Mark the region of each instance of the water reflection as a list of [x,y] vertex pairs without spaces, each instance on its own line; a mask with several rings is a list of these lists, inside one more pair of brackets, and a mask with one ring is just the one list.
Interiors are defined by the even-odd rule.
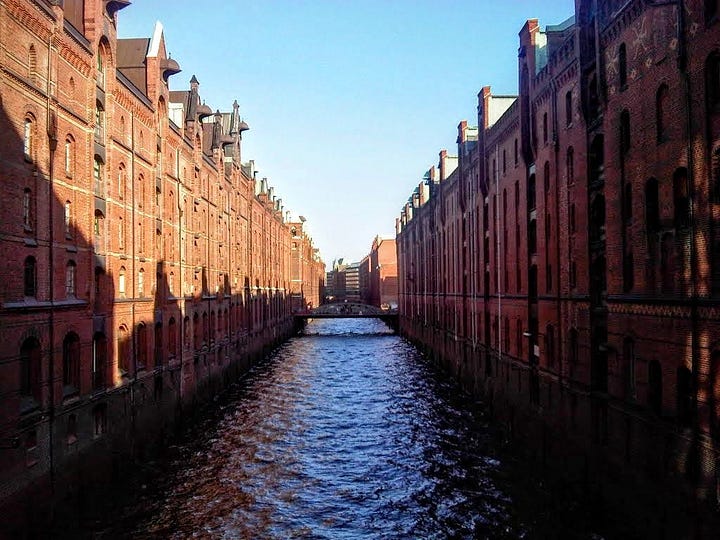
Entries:
[[438,376],[420,358],[416,349],[375,320],[333,320],[310,321],[305,336],[294,338],[274,353],[271,359],[254,370],[223,406],[222,416],[197,427],[192,442],[173,448],[175,456],[164,474],[131,505],[119,512],[123,519],[103,531],[109,537],[170,538],[518,538],[527,534],[512,516],[512,500],[495,481],[502,466],[493,451],[492,438],[481,409],[460,395],[454,386]]

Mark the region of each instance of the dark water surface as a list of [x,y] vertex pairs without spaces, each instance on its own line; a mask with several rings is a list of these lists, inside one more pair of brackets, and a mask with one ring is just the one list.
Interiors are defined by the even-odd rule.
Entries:
[[194,427],[170,453],[171,457],[124,506],[89,527],[93,538],[384,538],[538,538],[538,516],[519,516],[512,494],[523,490],[512,478],[481,405],[462,394],[452,382],[437,373],[407,341],[391,333],[384,324],[374,319],[316,320],[308,324],[305,335],[289,340],[223,399],[214,415]]

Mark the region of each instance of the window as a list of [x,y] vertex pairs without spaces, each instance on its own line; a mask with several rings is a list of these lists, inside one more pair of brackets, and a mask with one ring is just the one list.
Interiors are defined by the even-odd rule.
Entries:
[[120,269],[118,277],[118,291],[121,297],[124,297],[126,293],[126,270],[123,265]]
[[67,397],[78,393],[80,389],[80,341],[78,335],[73,332],[69,332],[66,336],[63,342],[63,396]]
[[575,233],[576,231],[576,215],[575,204],[571,202],[569,214],[570,214],[570,233]]
[[65,172],[68,177],[72,176],[74,169],[74,141],[72,137],[68,135],[65,141],[64,152],[64,160]]
[[27,231],[32,230],[33,221],[32,208],[32,192],[29,188],[25,188],[23,192],[23,203],[22,214],[23,228]]
[[39,404],[41,400],[41,389],[40,385],[41,377],[41,347],[39,341],[33,337],[25,339],[20,350],[20,386],[21,406],[24,410],[28,405],[33,406]]
[[77,418],[75,414],[70,414],[68,418],[67,427],[66,438],[66,442],[68,446],[75,444],[77,441]]
[[137,180],[136,190],[138,195],[137,196],[136,205],[137,203],[138,208],[143,208],[144,192],[144,177],[141,173]]
[[118,246],[120,250],[124,250],[125,244],[124,240],[125,238],[125,226],[123,218],[119,216],[118,221]]
[[66,273],[65,288],[66,297],[71,298],[75,296],[76,292],[76,263],[72,260],[67,263],[66,269]]
[[103,333],[99,332],[93,336],[92,357],[91,374],[93,390],[99,390],[105,388],[105,367],[107,363],[107,338]]
[[626,398],[634,399],[636,395],[636,378],[635,373],[636,365],[634,342],[632,338],[628,337],[623,340],[623,359],[625,379]]
[[660,144],[668,139],[668,123],[666,119],[668,100],[668,86],[663,84],[657,91],[656,100],[656,133],[657,143]]
[[518,165],[519,157],[518,146],[518,142],[517,137],[514,141],[514,164],[517,165]]
[[71,239],[72,237],[72,230],[71,201],[65,201],[64,210],[64,226],[65,234],[66,238]]
[[97,55],[97,84],[100,88],[104,88],[105,84],[105,69],[104,65],[102,52],[102,48],[98,48]]
[[574,150],[572,146],[567,149],[566,160],[566,170],[567,184],[570,185],[574,184]]
[[502,166],[503,174],[507,173],[506,172],[506,151],[507,150],[503,149],[502,156]]
[[117,192],[119,200],[123,200],[125,197],[126,181],[125,168],[124,164],[120,164],[118,172]]
[[685,426],[691,425],[693,416],[693,392],[692,373],[687,367],[682,366],[677,369],[677,390],[676,394],[677,402],[677,418],[680,425]]
[[94,194],[101,197],[104,196],[104,166],[102,161],[100,157],[96,155],[94,159],[93,166]]
[[666,294],[671,294],[675,292],[675,280],[676,276],[675,259],[675,247],[672,233],[666,233],[662,236],[661,243],[661,285],[662,292]]
[[631,145],[630,116],[628,110],[623,110],[620,117],[620,146],[621,154],[626,154],[629,150]]
[[572,376],[574,373],[579,360],[579,353],[578,332],[576,328],[571,328],[569,335],[569,351],[570,375]]
[[547,325],[546,329],[545,338],[545,348],[548,366],[554,367],[555,363],[555,331],[553,325]]
[[546,144],[548,143],[548,116],[546,111],[544,114],[543,112],[542,129],[543,139],[543,143]]
[[144,251],[144,229],[143,224],[142,222],[138,224],[138,234],[137,243],[138,253],[143,253]]
[[573,118],[572,109],[572,92],[567,90],[565,97],[565,106],[566,126],[571,126]]
[[678,168],[673,175],[674,214],[674,225],[676,229],[681,229],[689,227],[690,223],[690,202],[688,194],[688,187],[687,170],[684,168]]
[[93,226],[93,231],[95,236],[101,235],[104,230],[104,216],[100,210],[96,210],[95,212]]
[[623,42],[619,47],[618,56],[619,82],[621,91],[627,87],[627,53],[626,46]]
[[107,418],[107,406],[104,404],[99,404],[94,407],[92,411],[93,419],[93,436],[96,438],[102,436],[106,432]]
[[154,366],[162,366],[164,362],[164,353],[163,342],[162,323],[155,323],[154,334]]
[[128,375],[130,371],[131,347],[131,338],[128,329],[124,324],[119,327],[118,338],[118,344],[117,348],[118,354],[118,370],[120,375],[124,376]]
[[176,357],[177,353],[177,327],[175,319],[171,317],[168,323],[168,351],[170,358]]
[[706,97],[708,112],[715,113],[719,111],[720,107],[720,54],[714,51],[708,58],[706,62],[705,72],[706,82]]
[[34,118],[28,115],[25,119],[24,124],[24,135],[23,144],[24,156],[27,161],[32,161],[34,153]]
[[104,144],[105,124],[105,113],[103,105],[100,101],[96,101],[95,120],[95,139],[99,144]]
[[655,414],[660,415],[662,411],[662,375],[660,365],[656,359],[649,362],[648,369],[648,383],[647,402],[649,407]]
[[718,0],[704,0],[704,16],[706,24],[709,24],[717,20],[718,8]]
[[144,284],[145,286],[144,280],[145,282],[144,275],[144,269],[140,268],[138,275],[138,297],[143,298],[144,296]]
[[35,297],[37,292],[36,265],[36,261],[34,257],[30,256],[24,260],[24,296],[29,297]]
[[138,370],[145,369],[147,365],[147,346],[148,344],[147,327],[144,323],[140,323],[137,328],[137,342],[136,366]]

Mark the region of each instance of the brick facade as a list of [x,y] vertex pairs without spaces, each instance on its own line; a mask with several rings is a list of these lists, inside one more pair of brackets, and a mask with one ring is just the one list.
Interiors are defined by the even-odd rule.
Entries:
[[324,266],[303,228],[285,219],[285,211],[265,179],[256,178],[253,162],[241,162],[241,136],[246,129],[236,102],[228,112],[214,112],[201,101],[199,81],[193,76],[186,91],[169,91],[167,80],[181,69],[167,54],[161,25],[149,39],[117,39],[117,13],[130,2],[91,0],[1,0],[0,5],[0,236],[2,279],[0,286],[0,433],[0,503],[20,510],[37,492],[60,494],[87,480],[90,470],[119,470],[123,456],[142,457],[148,448],[161,442],[178,417],[198,400],[210,397],[247,366],[251,356],[291,332],[293,302],[319,305]]
[[[719,271],[717,209],[719,177],[720,25],[717,2],[655,3],[641,0],[597,2],[577,0],[575,18],[543,29],[532,19],[519,31],[519,96],[495,96],[487,86],[478,95],[478,129],[459,124],[458,168],[450,174],[438,176],[433,168],[402,210],[397,229],[401,323],[403,331],[435,352],[468,386],[490,397],[497,415],[513,432],[522,432],[541,456],[551,455],[568,470],[581,471],[607,491],[613,486],[651,486],[643,496],[665,495],[666,516],[703,515],[717,504],[720,347],[718,313]],[[678,520],[667,535],[686,534],[689,521]],[[707,533],[705,518],[697,527],[698,534]]]

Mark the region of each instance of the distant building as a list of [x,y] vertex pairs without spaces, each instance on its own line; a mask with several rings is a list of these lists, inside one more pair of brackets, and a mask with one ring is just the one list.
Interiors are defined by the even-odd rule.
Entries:
[[369,288],[368,303],[379,307],[398,308],[398,283],[396,242],[394,237],[388,236],[377,236],[373,242],[369,258],[369,278],[368,282]]

